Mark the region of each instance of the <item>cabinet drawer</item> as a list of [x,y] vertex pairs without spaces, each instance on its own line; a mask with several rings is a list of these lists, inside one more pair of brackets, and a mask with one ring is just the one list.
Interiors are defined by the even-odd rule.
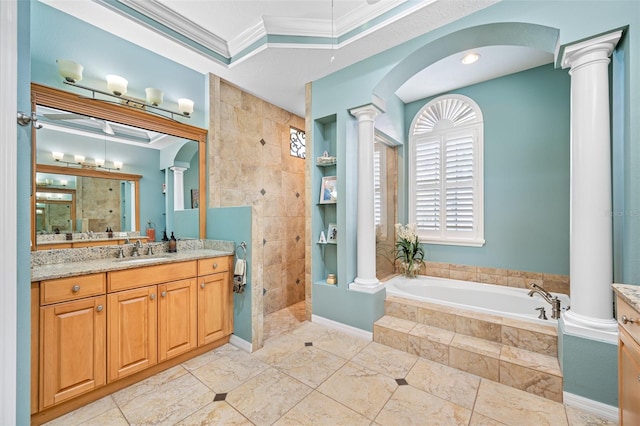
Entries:
[[196,276],[197,272],[197,264],[195,260],[190,261],[149,266],[129,269],[109,272],[107,274],[107,291],[111,292],[128,289],[163,283],[170,281],[192,278]]
[[42,281],[40,288],[40,302],[42,305],[78,299],[90,296],[100,295],[105,293],[105,273],[92,274],[74,277],[64,278]]
[[[619,326],[628,332],[634,340],[640,344],[640,314],[622,299],[619,296],[617,299],[617,319]],[[623,316],[629,320],[626,324],[623,321]]]
[[229,271],[230,265],[229,256],[225,256],[223,257],[219,257],[206,259],[202,259],[198,260],[198,275],[201,276],[216,273]]

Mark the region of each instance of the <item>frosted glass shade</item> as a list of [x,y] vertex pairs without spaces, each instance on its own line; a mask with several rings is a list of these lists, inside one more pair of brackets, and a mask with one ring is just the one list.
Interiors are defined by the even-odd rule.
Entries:
[[85,159],[85,156],[81,155],[74,155],[74,159],[76,163],[80,164],[84,163]]
[[64,157],[64,153],[58,152],[52,152],[52,156],[55,161],[61,161]]
[[181,113],[186,116],[189,116],[193,111],[194,107],[194,103],[192,100],[184,98],[180,98],[179,100],[178,98],[178,108]]
[[103,167],[105,163],[105,161],[104,159],[96,158],[95,161],[96,166],[101,167]]
[[123,95],[127,92],[127,88],[128,82],[125,78],[115,75],[106,75],[108,90],[114,94],[114,95],[119,96]]
[[160,105],[163,101],[163,94],[162,90],[156,88],[152,88],[150,87],[145,89],[146,97],[146,102],[154,106],[156,106]]
[[67,82],[75,83],[83,79],[82,78],[83,66],[72,61],[61,59],[56,60],[58,65],[58,69],[59,73]]
[[113,161],[114,168],[119,170],[120,169],[122,168],[123,164],[121,161]]

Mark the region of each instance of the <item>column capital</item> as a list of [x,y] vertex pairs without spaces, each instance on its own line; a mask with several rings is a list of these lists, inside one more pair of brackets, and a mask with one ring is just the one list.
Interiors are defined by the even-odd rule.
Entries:
[[168,168],[175,173],[180,174],[187,170],[187,168],[183,167],[176,166],[172,166],[172,167]]
[[569,68],[573,69],[590,61],[607,59],[611,54],[622,36],[622,30],[618,30],[605,34],[571,44],[566,45],[561,48],[561,65],[563,69]]
[[378,115],[383,112],[373,104],[369,104],[358,107],[350,109],[349,113],[360,120],[358,121],[373,120]]

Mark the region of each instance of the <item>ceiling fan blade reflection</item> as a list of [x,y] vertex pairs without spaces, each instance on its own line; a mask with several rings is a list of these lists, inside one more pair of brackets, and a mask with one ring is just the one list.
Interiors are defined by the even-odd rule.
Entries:
[[111,135],[114,135],[115,133],[112,128],[109,122],[105,121],[103,121],[103,125],[102,129],[104,133]]

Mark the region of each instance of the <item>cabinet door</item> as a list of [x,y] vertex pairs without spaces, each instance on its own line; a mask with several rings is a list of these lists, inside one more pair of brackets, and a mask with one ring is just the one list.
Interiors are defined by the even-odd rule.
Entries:
[[87,299],[48,306],[40,309],[40,405],[42,409],[89,391],[105,384],[106,361],[105,356],[105,332],[106,328],[105,295]]
[[199,277],[198,283],[198,345],[201,346],[215,341],[232,333],[232,317],[233,313],[230,307],[232,304],[232,295],[230,291],[229,273],[225,272]]
[[640,347],[622,328],[619,335],[620,339],[619,346],[619,406],[620,426],[630,425],[640,425]]
[[107,337],[109,355],[108,360],[108,381],[110,382],[129,375],[149,367],[157,363],[157,286],[150,286],[137,289],[108,294]]
[[196,279],[189,279],[158,285],[159,298],[158,305],[158,356],[160,362],[167,359],[189,351],[197,346],[197,284]]

